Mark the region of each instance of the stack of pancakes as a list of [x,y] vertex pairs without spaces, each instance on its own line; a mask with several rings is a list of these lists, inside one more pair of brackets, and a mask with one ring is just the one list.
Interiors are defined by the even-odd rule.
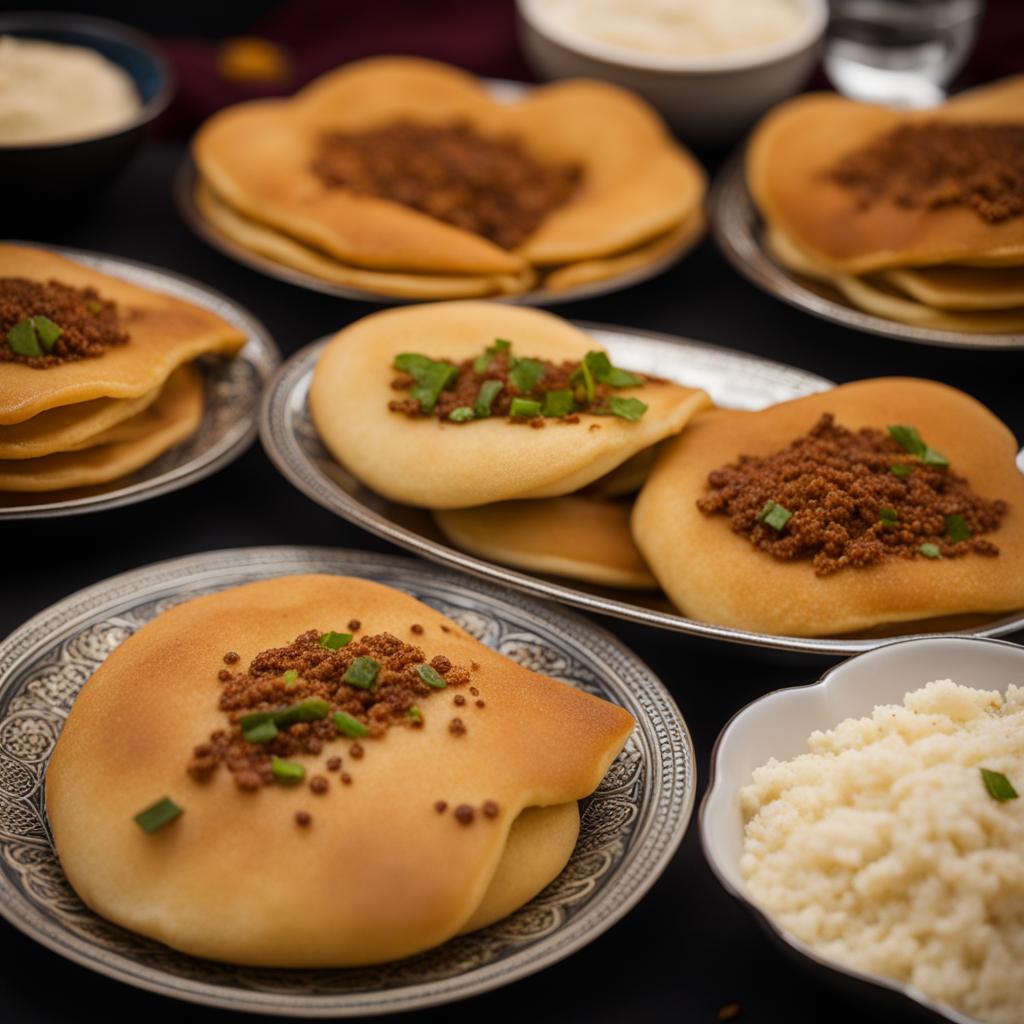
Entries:
[[847,100],[831,94],[810,94],[783,104],[764,119],[751,138],[746,165],[748,184],[767,225],[767,243],[780,263],[799,274],[834,286],[850,304],[882,317],[924,327],[974,333],[1014,333],[1024,328],[1024,75],[961,94],[937,110],[908,113]]
[[199,307],[128,284],[47,251],[12,245],[0,245],[0,296],[6,278],[45,283],[54,282],[76,289],[92,288],[103,303],[115,302],[119,324],[129,337],[126,343],[106,348],[97,355],[38,366],[21,361],[0,361],[0,492],[48,492],[104,484],[139,469],[196,431],[203,416],[203,377],[192,361],[206,353],[234,353],[246,342],[243,334],[220,318]]
[[[695,160],[672,139],[658,115],[635,95],[602,82],[578,80],[538,88],[519,103],[500,105],[473,76],[444,65],[416,58],[376,58],[351,64],[325,75],[288,100],[260,100],[236,105],[215,115],[199,131],[192,147],[200,177],[195,198],[201,214],[215,230],[242,248],[331,283],[378,294],[413,299],[445,299],[511,295],[538,288],[558,290],[626,274],[682,250],[701,236],[705,175]],[[467,227],[458,204],[444,219],[372,190],[330,183],[316,170],[326,139],[406,126],[470,132],[475,139],[517,148],[541,168],[571,168],[579,178],[573,191],[518,243],[506,247]],[[402,194],[403,176],[415,173],[400,161],[390,170],[389,195]],[[475,188],[488,191],[486,159],[465,170]]]

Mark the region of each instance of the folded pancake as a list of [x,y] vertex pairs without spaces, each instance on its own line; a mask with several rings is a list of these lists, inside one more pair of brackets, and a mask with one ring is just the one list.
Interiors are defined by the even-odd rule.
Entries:
[[21,423],[48,410],[102,398],[138,398],[161,386],[176,367],[204,353],[232,354],[239,350],[247,340],[239,330],[215,314],[199,306],[131,284],[45,250],[0,243],[0,278],[19,278],[42,284],[53,281],[75,289],[93,288],[103,302],[116,302],[118,319],[129,337],[126,343],[109,346],[92,358],[80,358],[40,368],[19,362],[0,362],[0,425]]
[[428,508],[462,508],[518,498],[541,498],[571,493],[600,478],[641,450],[681,430],[692,416],[710,402],[705,392],[655,380],[619,391],[616,397],[643,402],[647,408],[633,423],[617,416],[580,413],[576,418],[541,420],[542,430],[499,414],[457,424],[426,415],[414,417],[388,407],[404,393],[391,387],[397,375],[393,362],[403,352],[456,363],[476,358],[496,339],[510,340],[514,355],[556,363],[578,361],[599,348],[592,338],[557,316],[536,310],[474,301],[394,309],[367,316],[339,332],[323,351],[314,372],[309,395],[312,417],[323,442],[333,455],[369,487],[392,500]]
[[103,398],[56,408],[39,414],[20,423],[0,426],[0,459],[21,459],[36,458],[55,452],[72,450],[84,446],[114,426],[136,416],[155,401],[162,389],[156,388],[135,399],[113,399]]
[[905,267],[885,271],[880,275],[885,282],[897,288],[916,301],[935,308],[953,310],[1000,310],[1018,307],[1024,308],[1024,267],[1002,267],[937,266],[922,268]]
[[134,418],[109,428],[101,438],[88,439],[75,448],[30,459],[0,460],[0,491],[43,492],[107,483],[143,467],[194,433],[203,419],[203,385],[201,372],[192,364],[185,364],[174,371],[154,402]]
[[647,567],[629,531],[631,505],[579,495],[569,495],[550,499],[504,502],[475,508],[434,511],[434,519],[447,538],[458,547],[478,556],[518,568],[576,579],[607,586],[634,589],[656,589],[657,583]]
[[[47,809],[60,862],[78,895],[103,917],[190,954],[241,964],[293,967],[332,967],[376,963],[415,954],[511,909],[547,882],[571,850],[576,828],[574,801],[592,793],[631,731],[633,721],[626,711],[514,663],[479,643],[433,609],[398,591],[368,581],[334,576],[292,576],[254,583],[187,602],[159,615],[113,652],[80,692],[58,741],[47,774]],[[452,683],[418,698],[420,726],[395,721],[378,737],[325,739],[319,752],[287,755],[313,777],[296,785],[259,781],[247,790],[225,762],[198,782],[189,759],[195,745],[229,724],[219,704],[261,651],[277,665],[278,649],[311,630],[329,644],[356,618],[354,646],[391,633],[392,649],[412,641]],[[132,818],[165,795],[184,810],[179,818],[147,834]],[[305,743],[293,730],[269,742]],[[461,708],[452,701],[466,689],[467,671],[473,687]],[[277,682],[308,694],[312,682]],[[341,756],[343,776],[326,766],[330,757]],[[545,809],[519,820],[525,808]],[[219,683],[218,670],[233,678]]]
[[[892,267],[985,261],[1024,264],[1024,217],[1009,207],[982,216],[968,199],[934,196],[934,205],[919,205],[925,185],[906,187],[907,194],[886,195],[886,175],[916,174],[925,182],[925,168],[911,166],[915,154],[924,160],[926,141],[905,140],[908,158],[890,166],[869,151],[897,130],[919,131],[928,126],[979,126],[983,132],[1006,125],[1012,133],[1024,129],[1024,76],[1017,76],[956,96],[940,108],[907,113],[823,93],[800,96],[777,107],[759,123],[748,146],[747,181],[761,213],[822,267],[845,274],[860,274]],[[836,176],[844,161],[857,154],[868,154],[856,169],[855,178],[864,188],[853,187]],[[1014,184],[971,182],[994,195]],[[1002,146],[1005,160],[1019,144],[1012,137],[989,145]],[[962,157],[960,161],[976,179],[981,172]],[[966,148],[949,141],[948,146],[964,152]],[[940,162],[933,160],[932,174]]]
[[[696,417],[684,434],[667,445],[635,505],[632,526],[637,544],[663,588],[685,615],[714,624],[777,635],[810,636],[845,634],[878,626],[975,612],[996,614],[1024,608],[1024,477],[1014,464],[1018,446],[1009,430],[984,406],[964,393],[936,382],[906,378],[884,378],[857,382],[756,412],[713,410]],[[775,529],[779,544],[794,536],[784,506],[774,519],[768,502],[738,530],[729,515],[702,512],[697,503],[709,493],[709,474],[716,473],[720,485],[731,486],[723,467],[735,466],[742,457],[768,458],[811,431],[825,413],[834,414],[836,425],[854,432],[866,427],[885,433],[890,425],[912,425],[937,464],[943,455],[949,464],[929,472],[947,474],[930,490],[928,466],[895,444],[896,454],[882,455],[878,475],[863,474],[863,467],[840,476],[837,492],[819,481],[812,484],[829,531],[821,542],[841,550],[855,527],[892,531],[892,540],[913,546],[922,536],[904,530],[953,530],[966,507],[958,505],[954,477],[962,477],[997,528],[971,538],[969,529],[924,543],[907,557],[895,554],[857,564],[866,548],[851,546],[849,564],[821,576],[809,555],[787,559],[761,546]],[[855,504],[869,486],[886,495],[872,511]],[[968,545],[992,542],[999,554],[969,548],[960,554],[953,537]],[[1001,521],[991,505],[998,501],[1006,502]],[[819,515],[809,503],[807,515]]]
[[878,276],[859,277],[824,269],[777,229],[769,229],[767,236],[768,247],[778,261],[792,271],[832,285],[854,306],[874,315],[909,324],[943,330],[970,333],[1011,333],[1024,330],[1024,306],[1009,308],[948,310],[934,307],[905,296]]
[[[635,247],[685,220],[699,206],[706,182],[698,164],[675,143],[656,114],[640,100],[614,86],[596,82],[566,82],[537,89],[523,102],[502,106],[474,78],[458,70],[420,58],[384,57],[358,61],[326,74],[289,100],[258,100],[230,107],[208,120],[198,132],[192,149],[202,177],[231,208],[349,265],[375,270],[474,275],[517,274],[531,263],[552,264],[601,257]],[[520,243],[502,245],[468,228],[414,208],[411,199],[400,201],[330,182],[315,169],[329,133],[357,134],[409,123],[444,128],[460,124],[480,139],[500,143],[511,137],[529,157],[548,167],[575,167],[581,174],[580,186]]]
[[295,240],[282,232],[245,216],[224,202],[205,183],[199,183],[195,195],[197,207],[206,220],[229,239],[246,249],[289,267],[338,285],[404,298],[441,300],[521,293],[533,285],[535,274],[528,267],[512,273],[486,275],[411,273],[365,269],[347,264],[316,249]]

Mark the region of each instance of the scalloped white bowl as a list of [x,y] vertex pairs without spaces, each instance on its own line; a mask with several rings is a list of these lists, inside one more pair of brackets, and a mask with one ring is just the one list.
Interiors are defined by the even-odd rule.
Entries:
[[973,1024],[973,1019],[949,1006],[935,1002],[914,988],[882,976],[858,972],[823,958],[781,928],[753,902],[739,868],[743,845],[743,822],[739,798],[740,789],[750,781],[753,770],[773,758],[786,760],[806,751],[808,736],[816,729],[830,729],[846,718],[868,716],[876,705],[901,702],[906,693],[936,679],[950,678],[963,685],[1004,691],[1009,684],[1024,684],[1024,647],[1004,641],[963,637],[944,637],[895,642],[846,660],[825,673],[816,684],[775,691],[753,702],[737,713],[719,735],[712,757],[711,781],[700,810],[701,841],[709,865],[727,891],[750,909],[786,947],[821,967],[845,976],[859,988],[866,984],[876,986],[898,999],[909,1000],[937,1016],[961,1024]]

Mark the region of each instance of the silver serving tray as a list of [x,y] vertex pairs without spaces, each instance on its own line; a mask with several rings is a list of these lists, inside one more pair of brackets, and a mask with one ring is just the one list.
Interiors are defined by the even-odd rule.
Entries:
[[0,520],[45,518],[100,511],[136,503],[190,485],[222,468],[241,455],[254,440],[257,430],[257,410],[262,389],[280,361],[280,353],[266,328],[249,311],[226,296],[187,277],[127,258],[32,242],[12,242],[51,251],[96,270],[144,288],[174,296],[214,312],[246,334],[247,342],[236,358],[203,357],[199,362],[204,373],[205,405],[203,421],[195,434],[137,471],[106,484],[57,492],[19,494],[0,491]]
[[[72,595],[32,618],[0,644],[0,914],[27,935],[68,959],[125,983],[175,998],[246,1012],[308,1017],[342,1017],[390,1013],[453,1001],[497,987],[552,965],[605,932],[640,900],[670,861],[686,830],[694,803],[695,755],[686,725],[664,686],[639,659],[603,630],[569,612],[407,558],[334,549],[273,547],[202,553],[124,573]],[[46,814],[43,785],[47,762],[68,711],[82,685],[115,647],[165,608],[198,595],[260,579],[309,572],[355,575],[402,589],[442,612],[490,647],[519,662],[625,707],[637,720],[636,728],[593,796],[584,803],[578,847],[563,873],[531,902],[501,922],[406,960],[360,969],[307,970],[250,968],[191,957],[109,923],[81,904],[65,878],[54,851]]]
[[[450,545],[424,510],[391,502],[364,486],[333,458],[320,441],[308,411],[307,396],[314,366],[329,337],[302,348],[283,365],[265,390],[259,430],[265,450],[282,474],[303,493],[342,518],[424,557],[531,594],[586,610],[669,630],[738,644],[826,655],[847,655],[877,647],[892,638],[888,635],[827,638],[786,637],[739,630],[689,619],[677,612],[662,594],[619,591],[555,577],[523,572],[466,553]],[[636,371],[654,374],[691,386],[704,387],[719,406],[754,410],[833,387],[832,382],[810,373],[748,354],[670,335],[575,321],[609,352],[617,365]],[[1024,627],[1023,612],[993,621],[969,620],[955,623],[959,635],[1002,636]]]
[[854,307],[831,285],[795,274],[777,262],[769,252],[764,241],[764,224],[747,187],[744,166],[744,155],[741,151],[730,158],[715,178],[708,200],[708,214],[712,235],[723,254],[740,273],[761,289],[789,304],[821,318],[853,329],[915,343],[969,349],[1024,349],[1024,334],[976,334],[916,326],[874,315]]

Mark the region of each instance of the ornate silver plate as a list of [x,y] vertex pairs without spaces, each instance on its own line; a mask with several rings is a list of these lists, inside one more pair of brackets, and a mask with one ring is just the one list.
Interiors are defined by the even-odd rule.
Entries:
[[[687,728],[667,690],[643,663],[606,632],[576,616],[498,588],[404,558],[332,549],[282,547],[242,549],[193,555],[126,573],[78,592],[31,619],[0,644],[0,914],[32,938],[77,963],[127,983],[176,998],[253,1013],[329,1017],[391,1013],[460,999],[510,982],[555,963],[602,934],[638,902],[667,865],[686,831],[694,800],[694,752]],[[377,967],[343,970],[275,970],[240,967],[190,957],[106,922],[84,906],[67,883],[53,849],[44,806],[43,783],[48,758],[75,696],[94,670],[117,645],[166,608],[194,596],[259,579],[304,572],[323,572],[366,577],[405,591],[443,612],[487,645],[509,657],[625,707],[637,720],[636,728],[594,795],[584,803],[580,839],[564,872],[535,899],[505,920],[415,957]]]
[[[642,595],[518,571],[468,554],[448,544],[426,511],[388,501],[363,485],[332,457],[320,441],[308,411],[307,398],[312,371],[328,337],[302,348],[281,367],[266,390],[260,420],[261,439],[267,454],[286,478],[310,498],[349,521],[424,557],[547,599],[660,628],[747,645],[828,655],[849,655],[884,644],[892,637],[880,635],[838,638],[785,637],[731,629],[689,619],[678,613],[661,594]],[[608,350],[617,365],[636,371],[656,374],[690,386],[704,387],[719,406],[754,410],[832,387],[832,382],[813,374],[744,353],[686,339],[632,329],[576,322]],[[992,621],[969,620],[955,623],[958,635],[999,636],[1024,628],[1024,612]]]
[[281,358],[268,330],[248,311],[224,295],[182,275],[122,257],[36,243],[15,243],[45,248],[101,272],[195,304],[216,313],[246,334],[248,342],[234,360],[211,357],[200,360],[205,376],[205,414],[197,433],[134,473],[104,485],[42,494],[0,493],[0,520],[41,518],[93,512],[135,503],[191,484],[211,474],[237,458],[249,447],[257,432],[257,409],[262,389]]
[[791,305],[824,319],[858,330],[915,343],[970,349],[1024,349],[1024,334],[976,334],[914,326],[868,313],[849,304],[839,292],[826,283],[813,280],[793,273],[776,262],[764,243],[763,222],[750,194],[745,179],[743,153],[739,152],[729,159],[716,176],[708,200],[709,219],[713,236],[721,251],[738,271],[761,289]]

